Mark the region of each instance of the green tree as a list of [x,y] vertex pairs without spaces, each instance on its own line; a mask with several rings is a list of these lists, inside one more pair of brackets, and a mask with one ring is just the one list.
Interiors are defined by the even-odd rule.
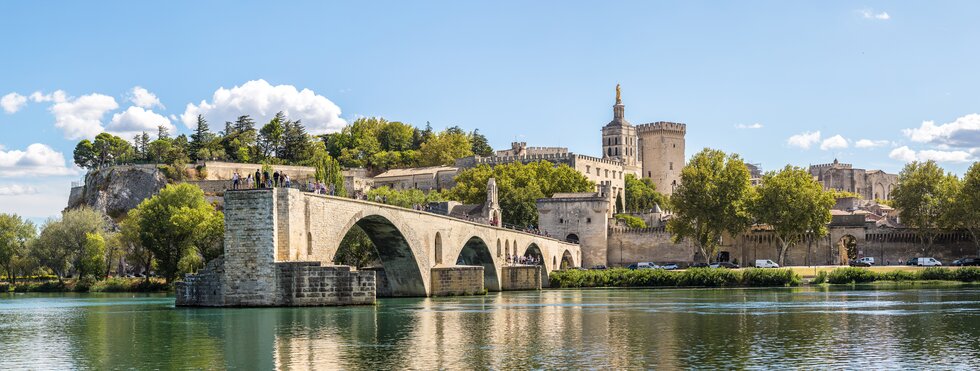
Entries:
[[280,157],[288,163],[296,164],[308,159],[311,154],[312,146],[312,142],[304,127],[299,120],[295,121],[286,120],[284,124],[283,143],[282,153]]
[[473,204],[483,204],[486,199],[486,188],[489,178],[494,177],[498,188],[498,199],[501,205],[503,222],[524,227],[537,225],[536,199],[550,197],[555,193],[586,192],[594,190],[595,184],[588,180],[585,176],[564,164],[556,166],[546,160],[527,164],[513,163],[494,166],[482,165],[461,171],[456,175],[456,185],[446,194],[451,199]]
[[478,129],[476,129],[471,133],[470,138],[472,145],[472,150],[473,154],[480,156],[491,156],[494,154],[494,150],[490,145],[486,136],[480,133]]
[[49,269],[62,281],[65,276],[71,272],[90,273],[84,270],[82,260],[86,257],[85,246],[89,234],[104,234],[108,227],[107,218],[100,212],[87,208],[66,211],[60,220],[50,220],[45,223],[38,239],[31,252],[40,265]]
[[963,176],[962,186],[956,194],[954,214],[958,222],[958,226],[968,231],[971,235],[977,249],[977,256],[980,256],[980,162],[974,162]]
[[669,209],[669,198],[665,195],[657,192],[656,188],[651,179],[647,178],[638,179],[634,174],[626,174],[625,179],[625,210],[633,212],[645,212],[654,209],[655,206],[659,206],[663,209]]
[[189,150],[190,158],[193,162],[202,159],[202,156],[207,154],[202,152],[207,148],[211,141],[213,135],[209,130],[209,126],[207,122],[203,117],[203,115],[198,115],[195,131],[191,136],[191,140],[189,143]]
[[259,132],[259,146],[263,159],[267,159],[276,157],[283,151],[285,130],[284,123],[286,120],[285,114],[279,111],[270,122],[262,127]]
[[140,238],[140,233],[139,224],[141,219],[138,209],[134,209],[129,212],[127,216],[120,224],[120,241],[124,247],[126,262],[132,262],[135,266],[134,273],[143,273],[147,283],[149,280],[149,272],[153,269],[154,261],[152,252],[144,246]]
[[368,199],[374,201],[380,200],[387,204],[407,208],[411,208],[417,205],[424,205],[430,202],[444,201],[446,198],[441,192],[437,191],[423,192],[417,189],[396,190],[386,186],[375,188],[370,190],[367,195]]
[[101,233],[96,232],[94,233],[86,233],[83,243],[78,270],[80,278],[90,276],[105,279],[103,274],[107,271],[108,262],[106,259],[106,240]]
[[29,255],[28,245],[32,242],[36,235],[36,230],[34,224],[28,220],[23,219],[19,216],[15,214],[6,214],[4,213],[0,215],[0,265],[7,274],[8,280],[11,284],[16,284],[17,264]]
[[134,154],[133,147],[125,140],[116,136],[106,133],[100,133],[96,137],[93,143],[86,139],[81,141],[77,144],[73,153],[73,157],[76,164],[80,167],[91,169],[98,169],[118,163],[122,163],[133,160]]
[[756,188],[757,196],[752,204],[751,210],[756,222],[769,225],[779,245],[778,262],[782,266],[787,251],[807,237],[817,239],[827,234],[827,225],[831,219],[830,209],[836,202],[832,194],[824,191],[822,185],[818,182],[804,169],[787,165],[782,171],[765,173],[761,185]]
[[223,223],[223,215],[205,200],[203,191],[195,185],[185,184],[171,184],[154,196],[143,201],[137,208],[138,223],[140,241],[154,256],[159,266],[160,273],[169,282],[173,281],[182,268],[181,261],[187,254],[194,253],[203,255],[208,249],[207,244],[219,240],[214,234],[224,230],[213,224]]
[[340,265],[347,265],[359,268],[374,265],[380,263],[380,259],[378,255],[377,250],[367,234],[359,227],[354,225],[344,237],[339,245],[337,252],[334,257],[334,263]]
[[706,148],[694,156],[681,173],[681,183],[671,197],[670,202],[674,214],[668,223],[667,228],[676,243],[689,238],[697,247],[704,258],[710,262],[724,232],[735,235],[747,229],[750,224],[748,207],[753,193],[748,169],[736,153],[726,157],[725,152]]
[[322,143],[318,143],[314,145],[312,166],[315,170],[314,177],[316,181],[325,184],[329,187],[333,188],[335,196],[346,197],[347,195],[346,188],[344,182],[344,175],[339,162],[330,156],[323,147]]
[[959,185],[958,179],[952,174],[944,174],[944,170],[931,160],[926,162],[912,162],[906,165],[899,175],[899,183],[893,192],[891,196],[897,209],[902,223],[915,229],[923,248],[922,253],[929,254],[935,238],[941,231],[953,228],[951,210],[955,211],[954,203]]
[[382,151],[398,152],[412,150],[414,128],[409,125],[397,121],[393,122],[386,122],[380,129],[378,136],[379,145]]
[[615,211],[618,215],[618,213],[623,213],[624,211],[624,206],[622,194],[617,194],[616,198]]
[[647,228],[646,222],[641,218],[626,214],[616,214],[614,217],[616,220],[621,221],[626,224],[630,228]]
[[437,134],[427,141],[422,144],[420,150],[420,161],[422,166],[429,166],[452,165],[456,159],[473,155],[472,147],[469,136],[464,132],[451,128]]

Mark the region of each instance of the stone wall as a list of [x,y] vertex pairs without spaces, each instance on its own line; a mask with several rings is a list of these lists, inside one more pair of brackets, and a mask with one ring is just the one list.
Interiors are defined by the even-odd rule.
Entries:
[[275,305],[277,286],[275,261],[277,254],[277,207],[275,194],[279,190],[274,189],[225,192],[225,234],[224,239],[225,273],[222,285],[224,292],[226,305],[237,306],[258,306]]
[[375,277],[374,272],[366,271],[351,271],[350,266],[321,266],[319,262],[281,262],[276,263],[279,287],[277,305],[296,306],[327,306],[369,304],[373,304],[375,300]]
[[540,199],[536,202],[539,218],[539,228],[553,237],[567,241],[571,235],[577,236],[581,250],[580,267],[591,267],[595,265],[605,264],[606,259],[608,219],[607,214],[611,206],[608,200],[601,197],[591,198],[556,198]]
[[609,229],[608,244],[606,251],[607,265],[611,267],[627,266],[639,262],[650,262],[665,263],[669,262],[684,263],[693,261],[698,248],[687,242],[676,244],[671,241],[671,236],[662,228],[627,228],[617,227]]
[[485,293],[484,284],[484,267],[480,266],[452,266],[448,267],[435,267],[431,268],[431,296],[443,296],[472,295]]
[[222,278],[224,274],[223,258],[220,257],[208,263],[205,267],[196,274],[189,274],[185,275],[184,280],[175,284],[176,306],[220,306],[224,305],[222,282]]
[[537,266],[506,266],[502,268],[502,291],[530,290],[539,290],[542,288],[541,271],[541,267]]
[[362,271],[373,272],[375,273],[376,289],[376,297],[392,297],[393,295],[391,287],[385,271],[383,267],[366,267],[359,269]]

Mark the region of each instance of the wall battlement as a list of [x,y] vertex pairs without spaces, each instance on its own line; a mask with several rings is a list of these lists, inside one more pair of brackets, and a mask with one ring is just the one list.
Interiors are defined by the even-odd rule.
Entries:
[[636,126],[638,133],[651,132],[657,131],[670,132],[681,134],[686,134],[686,124],[673,122],[661,121],[657,122],[642,124]]

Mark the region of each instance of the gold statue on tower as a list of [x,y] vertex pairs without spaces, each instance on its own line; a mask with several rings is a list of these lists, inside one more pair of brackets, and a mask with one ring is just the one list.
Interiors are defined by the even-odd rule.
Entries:
[[616,104],[621,104],[621,93],[620,84],[617,84],[616,87]]

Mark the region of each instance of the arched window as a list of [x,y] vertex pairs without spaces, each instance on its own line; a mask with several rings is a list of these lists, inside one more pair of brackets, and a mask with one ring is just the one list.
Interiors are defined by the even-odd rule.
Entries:
[[510,243],[509,239],[508,241],[507,239],[505,242],[505,253],[507,256],[511,256]]
[[501,247],[501,243],[499,239],[497,241],[497,257],[501,257],[502,256]]
[[310,232],[308,232],[307,237],[307,242],[308,246],[307,253],[308,257],[313,255],[313,241],[312,236]]
[[437,232],[435,237],[434,250],[435,260],[435,264],[441,264],[442,262],[442,245],[441,236],[439,232]]

